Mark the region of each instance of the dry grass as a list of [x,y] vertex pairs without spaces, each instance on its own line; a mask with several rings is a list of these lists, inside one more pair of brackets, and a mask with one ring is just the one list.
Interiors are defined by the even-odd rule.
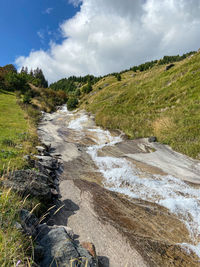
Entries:
[[173,131],[175,129],[175,125],[170,117],[159,117],[161,118],[157,118],[152,124],[153,131],[154,135],[155,135],[160,139],[164,139],[166,135],[169,131]]
[[109,76],[101,80],[93,86],[93,91],[81,100],[81,107],[95,114],[97,124],[109,129],[119,129],[126,133],[131,138],[136,138],[147,137],[153,135],[157,135],[159,141],[168,144],[175,150],[195,158],[199,158],[200,150],[200,115],[199,111],[200,107],[200,96],[199,92],[200,86],[200,52],[180,62],[176,62],[174,67],[165,72],[165,66],[158,65],[147,71],[135,73],[131,71],[122,74],[122,80],[118,82],[114,76]]

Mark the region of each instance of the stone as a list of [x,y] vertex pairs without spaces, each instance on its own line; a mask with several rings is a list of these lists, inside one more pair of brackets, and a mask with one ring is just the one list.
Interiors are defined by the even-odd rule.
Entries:
[[22,226],[25,232],[34,237],[36,236],[37,232],[36,227],[38,226],[39,222],[39,221],[34,214],[30,213],[28,210],[24,209],[23,208],[20,212],[20,217],[22,224]]
[[52,228],[55,229],[61,227],[65,230],[65,232],[69,235],[72,240],[74,236],[74,233],[72,229],[70,227],[61,225],[53,225]]
[[28,161],[30,160],[30,155],[27,155],[23,156],[24,159]]
[[153,142],[157,142],[157,137],[153,136],[152,136],[148,138],[148,140],[150,143]]
[[42,173],[31,170],[23,170],[19,171],[16,171],[12,173],[8,174],[8,176],[2,181],[1,182],[2,185],[15,191],[20,193],[22,196],[26,196],[29,194],[33,197],[37,197],[41,200],[48,201],[50,201],[52,196],[50,187],[49,186],[50,181],[49,180],[50,178]]
[[35,260],[36,258],[38,262],[42,260],[44,256],[45,252],[44,254],[44,248],[42,246],[36,245],[34,248],[34,252]]
[[45,148],[41,146],[36,146],[37,151],[41,153],[45,151]]
[[23,229],[21,224],[17,222],[15,222],[14,226],[16,229],[21,231]]
[[87,250],[90,254],[91,255],[95,258],[97,256],[96,253],[95,247],[93,243],[89,242],[83,242],[82,241],[81,246]]
[[[45,168],[52,170],[54,170],[58,169],[59,165],[58,166],[58,161],[52,157],[50,156],[40,156],[36,155],[35,158],[37,158],[39,160],[38,167],[39,165],[44,167]],[[36,164],[37,166],[37,161]]]
[[43,258],[40,262],[39,265],[42,267],[50,266],[55,267],[59,266],[60,267],[69,266],[76,267],[82,267],[86,266],[86,262],[88,267],[93,267],[97,266],[97,262],[87,251],[87,250],[76,244],[65,231],[64,227],[55,227],[51,230],[41,238],[38,245],[43,247],[44,254]]

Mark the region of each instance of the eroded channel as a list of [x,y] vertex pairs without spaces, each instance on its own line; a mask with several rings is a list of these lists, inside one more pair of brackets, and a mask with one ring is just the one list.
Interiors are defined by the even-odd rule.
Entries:
[[[69,112],[65,106],[54,114],[45,114],[38,131],[42,141],[47,144],[51,143],[51,146],[55,148],[56,152],[61,154],[64,165],[64,171],[60,185],[61,195],[64,202],[70,198],[79,207],[71,217],[68,211],[69,207],[54,219],[60,224],[70,224],[82,241],[86,239],[95,243],[97,247],[97,252],[104,256],[102,260],[102,266],[136,266],[158,266],[162,265],[169,266],[199,266],[200,252],[200,162],[175,152],[168,147],[157,143],[150,143],[145,139],[131,141],[125,139],[123,135],[118,132],[111,133],[96,126],[94,122],[94,117],[84,111]],[[114,244],[114,236],[122,233],[122,238],[115,238],[119,245]],[[127,246],[122,254],[121,246]],[[133,256],[132,246],[136,250]],[[121,258],[116,264],[117,256]],[[103,202],[107,197],[107,204]],[[103,191],[102,186],[107,190]]]

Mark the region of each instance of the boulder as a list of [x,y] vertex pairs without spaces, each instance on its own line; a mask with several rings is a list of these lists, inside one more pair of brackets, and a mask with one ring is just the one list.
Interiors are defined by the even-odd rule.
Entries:
[[27,234],[33,236],[34,238],[37,234],[37,227],[39,223],[39,221],[34,214],[30,213],[28,210],[24,209],[23,208],[20,212],[20,217],[22,225],[22,226],[24,230]]
[[6,179],[2,181],[1,180],[2,185],[15,191],[20,193],[23,197],[29,194],[33,197],[37,197],[42,200],[49,201],[51,200],[52,196],[51,189],[49,185],[51,182],[49,177],[41,173],[31,170],[22,170],[20,171],[16,171],[13,173],[8,174],[8,176],[4,178]]
[[[38,233],[38,237],[37,241],[39,246],[43,248],[43,256],[41,261],[37,262],[39,266],[44,267],[48,266],[57,267],[57,266],[62,267],[66,266],[79,267],[86,267],[84,266],[93,267],[98,266],[97,261],[88,251],[79,245],[77,245],[66,231],[64,227],[60,226],[59,227],[55,227],[46,226],[46,231],[41,231]],[[48,228],[48,233],[47,231]]]
[[[38,167],[43,166],[43,167],[51,170],[55,170],[59,168],[59,166],[58,161],[54,158],[50,156],[40,156],[36,155],[35,158],[38,159]],[[37,162],[36,163],[37,165]]]

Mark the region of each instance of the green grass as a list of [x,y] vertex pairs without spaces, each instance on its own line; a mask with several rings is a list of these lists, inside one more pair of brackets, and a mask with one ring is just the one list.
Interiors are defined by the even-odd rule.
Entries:
[[19,169],[25,166],[26,163],[23,158],[23,155],[27,154],[31,151],[32,147],[32,143],[35,138],[36,140],[36,135],[35,130],[30,120],[25,111],[24,112],[16,102],[17,101],[16,96],[12,93],[0,91],[0,170],[2,173],[2,170],[10,165],[11,168],[17,168]]
[[[15,169],[20,169],[26,166],[27,162],[23,159],[23,155],[27,154],[34,150],[33,145],[37,140],[36,129],[33,124],[33,120],[30,116],[30,113],[34,111],[29,107],[25,108],[24,112],[17,103],[16,94],[0,91],[0,177],[3,172]],[[17,262],[21,263],[17,266],[27,266],[31,261],[32,240],[24,236],[21,232],[16,229],[15,224],[19,219],[19,212],[22,207],[31,208],[36,204],[36,200],[32,200],[24,202],[22,198],[17,194],[0,186],[0,266],[5,267],[16,266]]]
[[[93,91],[89,95],[82,99],[82,107],[96,114],[96,120],[97,124],[110,129],[121,129],[131,138],[147,137],[152,135],[156,135],[159,141],[163,143],[168,144],[174,149],[195,158],[199,158],[200,148],[200,53],[197,54],[180,62],[176,63],[174,67],[165,72],[165,66],[156,66],[149,70],[144,72],[139,72],[135,74],[131,71],[127,72],[122,75],[122,81],[118,82],[113,76],[109,76],[99,81],[94,87]],[[104,84],[109,84],[106,88]]]
[[0,266],[5,267],[16,266],[17,262],[20,262],[19,266],[28,266],[27,264],[31,262],[30,256],[32,251],[32,240],[29,238],[24,236],[20,231],[16,229],[15,225],[18,220],[19,222],[19,215],[20,209],[24,208],[24,203],[21,198],[14,193],[9,190],[7,190],[0,188]]

